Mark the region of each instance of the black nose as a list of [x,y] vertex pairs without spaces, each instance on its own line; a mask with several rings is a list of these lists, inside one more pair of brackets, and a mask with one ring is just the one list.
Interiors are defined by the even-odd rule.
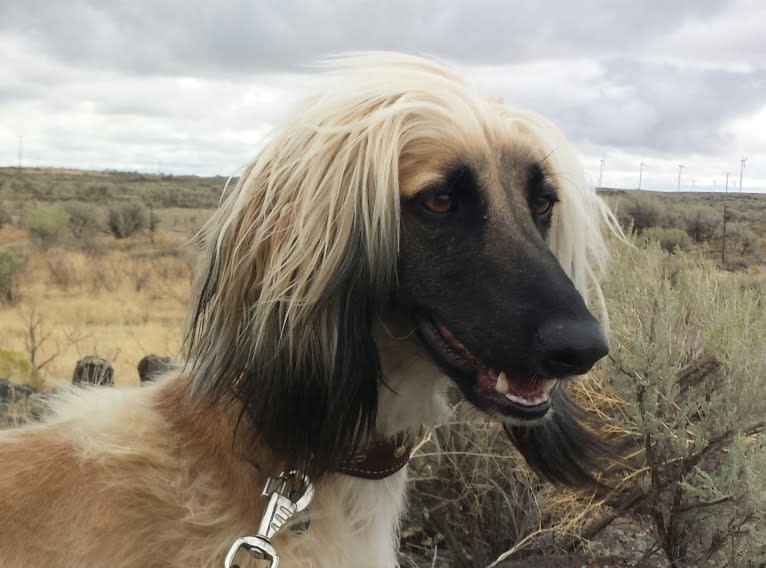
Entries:
[[606,338],[595,320],[559,320],[543,324],[538,331],[536,345],[539,369],[545,376],[558,378],[586,373],[598,360],[607,355],[609,350]]

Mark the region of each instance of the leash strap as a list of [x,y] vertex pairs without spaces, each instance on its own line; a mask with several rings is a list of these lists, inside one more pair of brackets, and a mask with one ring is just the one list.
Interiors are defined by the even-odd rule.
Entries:
[[[269,568],[279,568],[279,556],[271,540],[289,520],[298,513],[306,509],[311,501],[314,493],[313,486],[308,477],[295,470],[288,470],[275,477],[269,477],[262,493],[268,500],[256,535],[238,538],[233,544],[226,556],[224,563],[224,568],[238,568],[234,561],[239,550],[243,549],[257,558],[267,561]],[[302,484],[301,489],[296,492],[289,487],[296,480],[300,480]]]

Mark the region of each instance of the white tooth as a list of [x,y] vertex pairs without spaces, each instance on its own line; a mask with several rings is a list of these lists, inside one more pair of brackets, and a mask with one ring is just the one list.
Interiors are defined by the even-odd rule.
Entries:
[[547,394],[537,398],[533,400],[529,400],[516,396],[512,394],[505,394],[505,397],[509,400],[517,404],[525,406],[536,406],[545,402],[548,400]]
[[496,382],[495,389],[502,394],[507,394],[509,391],[509,386],[507,378],[505,372],[500,372]]
[[528,400],[521,397],[516,396],[512,394],[505,394],[506,398],[511,401],[517,404],[524,406],[532,406],[535,404]]
[[543,381],[543,390],[546,394],[551,392],[551,391],[558,382],[558,380],[556,379],[548,379]]

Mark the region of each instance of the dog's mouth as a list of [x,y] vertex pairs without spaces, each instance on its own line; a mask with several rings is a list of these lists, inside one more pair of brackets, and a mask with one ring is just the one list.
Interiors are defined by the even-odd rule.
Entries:
[[418,330],[421,338],[435,355],[437,360],[461,389],[468,400],[481,409],[491,414],[498,414],[523,421],[532,421],[542,419],[551,409],[551,393],[558,383],[558,379],[540,378],[530,379],[516,376],[509,370],[496,369],[484,363],[469,349],[445,326],[429,318],[418,318]]

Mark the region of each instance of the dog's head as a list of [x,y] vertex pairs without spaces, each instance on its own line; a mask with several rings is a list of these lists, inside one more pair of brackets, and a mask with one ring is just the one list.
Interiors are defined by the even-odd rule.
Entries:
[[558,384],[562,380],[585,372],[608,351],[606,340],[580,294],[599,290],[595,276],[605,255],[602,226],[610,214],[586,183],[581,167],[563,136],[545,120],[481,98],[447,69],[415,57],[377,54],[354,58],[343,65],[334,90],[306,101],[256,158],[207,227],[207,255],[189,330],[187,346],[194,390],[209,400],[240,399],[252,433],[286,461],[317,477],[347,456],[374,431],[377,394],[381,384],[380,358],[372,330],[376,317],[394,314],[415,328],[422,348],[475,406],[504,422],[511,437],[533,466],[551,478],[572,483],[586,476],[587,440]]

